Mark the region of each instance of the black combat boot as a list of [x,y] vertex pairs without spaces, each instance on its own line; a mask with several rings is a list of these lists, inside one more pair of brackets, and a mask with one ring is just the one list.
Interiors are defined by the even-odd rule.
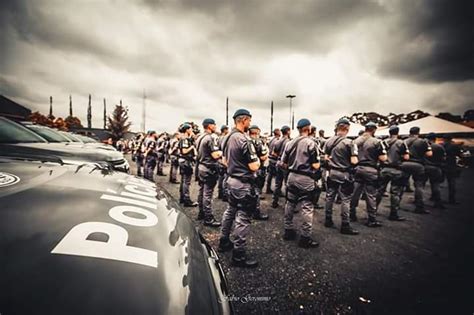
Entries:
[[232,265],[236,267],[250,268],[254,268],[258,266],[258,262],[254,260],[248,259],[244,250],[238,250],[234,249],[232,253]]
[[430,214],[430,211],[427,210],[422,207],[417,207],[414,212],[414,213],[421,214]]
[[325,227],[330,228],[334,227],[334,223],[332,219],[333,218],[326,217],[324,225]]
[[186,200],[183,202],[183,206],[186,207],[194,207],[198,206],[198,203],[196,202],[194,202],[190,200]]
[[202,209],[199,209],[198,215],[197,218],[198,221],[204,220],[205,216],[205,215]]
[[375,217],[369,217],[367,222],[366,225],[367,226],[372,228],[381,227],[382,227],[382,223],[379,221],[377,221]]
[[358,235],[359,233],[360,232],[356,230],[351,227],[349,223],[342,223],[340,230],[341,234],[350,235]]
[[404,221],[407,219],[398,215],[397,211],[391,211],[389,217],[387,218],[391,221]]
[[283,239],[287,241],[294,240],[296,239],[296,231],[293,229],[285,229],[283,237]]
[[258,211],[253,214],[253,219],[263,221],[265,221],[269,219],[269,216],[267,214],[263,214],[259,211]]
[[218,252],[224,252],[232,250],[234,246],[233,242],[227,237],[221,237],[219,241]]
[[319,246],[319,243],[311,238],[312,237],[307,237],[301,236],[298,243],[298,246],[302,248],[315,248]]
[[442,202],[440,201],[436,202],[435,202],[433,206],[434,206],[434,208],[440,209],[444,210],[442,209],[446,209],[446,208]]
[[207,218],[205,219],[204,224],[205,226],[212,227],[217,227],[221,226],[221,223],[218,221],[212,216],[213,217]]
[[351,212],[350,215],[350,221],[353,222],[357,222],[358,220],[357,216],[355,212]]

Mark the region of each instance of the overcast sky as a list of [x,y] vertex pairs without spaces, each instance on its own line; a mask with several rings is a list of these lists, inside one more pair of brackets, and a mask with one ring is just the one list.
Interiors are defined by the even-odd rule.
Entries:
[[134,131],[140,128],[144,89],[147,96],[146,128],[172,131],[183,121],[199,122],[206,117],[212,117],[220,124],[225,123],[225,98],[229,96],[231,116],[235,109],[245,107],[253,113],[255,122],[267,131],[270,125],[270,101],[275,103],[275,126],[289,122],[289,105],[285,95],[296,94],[294,101],[296,120],[304,116],[320,127],[329,128],[338,117],[361,111],[376,111],[382,114],[405,112],[420,109],[435,114],[443,110],[459,114],[474,107],[474,1],[426,0],[375,1],[330,0],[312,1],[300,0],[236,1],[214,0],[146,1],[38,1],[0,0],[0,93],[43,113],[48,113],[50,94],[54,100],[54,115],[66,117],[68,113],[69,94],[73,97],[74,113],[86,124],[88,94],[92,95],[93,127],[102,127],[103,98],[107,99],[109,112],[122,99],[129,109]]

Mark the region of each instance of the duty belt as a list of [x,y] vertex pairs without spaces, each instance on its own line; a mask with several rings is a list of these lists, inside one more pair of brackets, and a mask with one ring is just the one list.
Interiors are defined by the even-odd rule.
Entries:
[[377,169],[377,166],[371,165],[373,164],[365,163],[358,163],[357,166],[371,167]]
[[291,173],[293,173],[306,176],[313,178],[313,173],[305,171],[298,170],[294,169],[289,169],[287,170]]
[[245,177],[241,176],[229,175],[231,177],[237,179],[243,183],[255,184],[256,183],[256,179],[254,178]]

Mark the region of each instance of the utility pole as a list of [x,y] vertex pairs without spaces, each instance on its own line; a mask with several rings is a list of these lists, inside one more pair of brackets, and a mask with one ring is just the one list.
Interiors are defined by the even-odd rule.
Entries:
[[146,97],[147,99],[145,88],[143,91],[143,96],[142,113],[142,119],[141,130],[144,134],[146,127]]
[[290,126],[292,123],[293,112],[292,103],[292,99],[296,97],[296,95],[292,95],[290,94],[285,97],[290,99]]
[[229,109],[228,104],[228,100],[229,100],[227,96],[226,101],[226,125],[229,126],[228,119],[228,111]]
[[294,111],[293,109],[292,115],[292,119],[291,126],[292,130],[294,130]]
[[51,118],[52,120],[53,114],[53,110],[52,106],[53,98],[54,97],[50,96],[50,106],[48,118]]
[[106,106],[106,98],[104,98],[103,103],[104,101],[103,117],[103,128],[105,131],[106,127],[106,122],[107,118],[105,117],[107,117]]
[[91,108],[91,94],[89,94],[89,98],[87,114],[87,118],[88,128],[91,129],[92,127],[91,121],[92,117]]
[[69,116],[71,117],[73,116],[72,101],[72,97],[70,94],[69,99]]
[[273,121],[274,109],[274,105],[272,100],[271,102],[271,111],[270,126],[270,136],[274,135],[273,134]]

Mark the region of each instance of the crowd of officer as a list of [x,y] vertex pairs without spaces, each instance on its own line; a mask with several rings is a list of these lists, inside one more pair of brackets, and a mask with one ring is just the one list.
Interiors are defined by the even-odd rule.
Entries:
[[[379,204],[384,196],[390,196],[390,214],[388,219],[392,221],[405,221],[399,213],[401,199],[409,186],[410,177],[414,181],[415,195],[415,213],[428,214],[425,204],[424,189],[426,182],[430,182],[432,200],[435,208],[444,208],[439,185],[447,178],[449,190],[449,203],[456,204],[456,178],[460,175],[456,160],[461,154],[461,147],[445,136],[443,144],[436,143],[436,135],[430,134],[422,139],[419,127],[411,127],[409,137],[403,140],[399,136],[399,129],[396,125],[389,128],[390,137],[383,140],[376,137],[377,124],[369,122],[355,140],[347,137],[351,122],[345,118],[338,120],[332,137],[326,138],[322,129],[318,132],[308,119],[300,119],[297,124],[298,135],[292,138],[291,130],[287,125],[273,131],[273,136],[270,140],[261,135],[259,127],[251,124],[252,115],[247,109],[238,109],[233,116],[234,127],[222,126],[218,134],[215,120],[208,118],[202,121],[203,133],[193,124],[183,123],[173,135],[151,131],[144,135],[138,135],[134,142],[133,157],[137,165],[137,174],[154,181],[155,167],[157,176],[166,176],[163,172],[163,163],[170,162],[169,182],[180,185],[180,203],[187,207],[199,207],[198,220],[202,220],[205,226],[220,228],[219,252],[232,250],[232,261],[234,266],[254,268],[258,263],[246,255],[246,241],[252,220],[269,220],[269,215],[260,207],[260,200],[264,198],[263,193],[272,195],[272,207],[278,209],[280,200],[284,197],[284,232],[283,239],[289,241],[298,239],[298,247],[313,248],[320,244],[312,238],[313,210],[320,208],[319,201],[321,192],[326,191],[324,227],[334,228],[333,209],[335,204],[340,205],[341,220],[340,233],[347,235],[360,234],[350,224],[359,220],[356,210],[361,200],[365,202],[367,217],[366,226],[373,228],[381,227],[382,223],[377,218]],[[215,217],[213,207],[213,196],[217,185],[218,198],[229,203],[220,221]],[[197,202],[191,199],[190,187],[193,183],[193,176],[199,187]],[[300,228],[295,227],[294,214],[301,214]]]

